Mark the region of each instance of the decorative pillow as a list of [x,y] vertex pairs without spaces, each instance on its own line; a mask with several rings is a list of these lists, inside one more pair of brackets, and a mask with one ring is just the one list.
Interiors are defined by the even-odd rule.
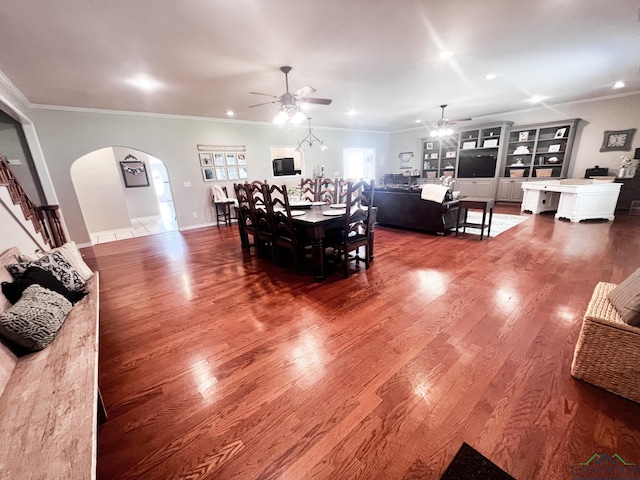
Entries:
[[640,269],[637,269],[633,274],[609,292],[608,297],[609,301],[618,312],[622,318],[624,322],[632,326],[640,327]]
[[6,265],[7,269],[15,279],[19,278],[28,268],[34,266],[50,272],[70,291],[78,291],[82,289],[86,283],[74,269],[60,252],[53,252],[52,254],[43,256],[38,260],[30,262]]
[[56,252],[60,252],[64,257],[78,273],[85,282],[89,280],[93,276],[94,272],[88,267],[82,258],[82,256],[74,242],[70,241],[61,246],[46,252],[36,252],[32,254],[20,254],[18,260],[21,262],[31,262],[36,261],[46,255]]
[[39,351],[51,344],[72,307],[71,303],[59,294],[46,289],[38,285],[31,285],[24,292],[21,299],[7,311],[0,313],[0,335],[30,351]]
[[1,287],[4,294],[11,304],[15,304],[21,297],[25,289],[31,285],[36,284],[55,292],[63,296],[73,304],[76,303],[89,293],[84,291],[74,292],[69,291],[60,281],[49,272],[37,267],[29,267],[23,275],[12,283],[6,282],[2,282]]

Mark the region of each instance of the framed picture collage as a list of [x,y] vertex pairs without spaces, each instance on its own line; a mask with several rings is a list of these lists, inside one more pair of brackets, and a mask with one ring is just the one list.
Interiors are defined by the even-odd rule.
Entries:
[[212,181],[227,181],[236,182],[240,180],[244,181],[249,178],[247,160],[244,146],[203,145],[198,145],[198,153],[200,165],[202,172],[203,181],[207,182]]

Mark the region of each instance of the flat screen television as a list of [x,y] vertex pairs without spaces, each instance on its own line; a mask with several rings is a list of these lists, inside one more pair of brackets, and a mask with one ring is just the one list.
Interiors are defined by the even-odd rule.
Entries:
[[273,167],[273,176],[279,176],[296,175],[297,173],[301,173],[300,171],[295,169],[294,158],[290,157],[283,158],[273,159],[272,163]]
[[495,175],[497,159],[494,155],[460,155],[457,176],[460,178],[493,178]]

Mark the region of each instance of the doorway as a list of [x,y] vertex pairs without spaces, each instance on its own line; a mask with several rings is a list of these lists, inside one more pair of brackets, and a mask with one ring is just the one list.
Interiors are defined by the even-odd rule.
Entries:
[[352,148],[343,150],[343,169],[345,178],[359,179],[363,179],[368,181],[375,178],[375,149],[362,149]]
[[138,150],[124,147],[108,147],[90,153],[76,160],[71,167],[71,178],[85,223],[93,245],[103,243],[178,230],[168,173],[164,164],[158,159]]

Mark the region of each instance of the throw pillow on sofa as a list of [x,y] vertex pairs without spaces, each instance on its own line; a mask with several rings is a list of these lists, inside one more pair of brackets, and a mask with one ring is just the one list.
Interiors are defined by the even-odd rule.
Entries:
[[25,289],[31,285],[36,284],[54,292],[58,293],[74,304],[83,298],[88,292],[82,291],[74,292],[70,291],[54,276],[50,272],[37,267],[30,267],[17,279],[13,282],[2,282],[1,287],[3,293],[11,304],[15,304],[21,297]]
[[23,293],[22,297],[15,305],[0,314],[0,335],[20,346],[30,351],[38,351],[47,347],[54,339],[72,307],[71,303],[61,295],[37,285],[31,285]]
[[30,262],[6,265],[7,269],[15,279],[19,278],[28,268],[34,266],[50,272],[59,280],[63,283],[66,288],[71,291],[78,291],[82,289],[86,283],[74,268],[70,264],[60,252],[53,252],[52,254],[46,255],[35,261]]
[[84,281],[88,281],[92,277],[94,272],[90,269],[84,261],[80,252],[75,243],[76,242],[70,241],[61,246],[45,252],[37,252],[30,254],[22,254],[18,255],[18,262],[31,262],[36,261],[46,255],[50,255],[54,252],[60,252],[64,257],[78,273]]
[[625,323],[632,326],[640,327],[640,269],[637,270],[608,293],[608,298],[610,302],[620,315]]

